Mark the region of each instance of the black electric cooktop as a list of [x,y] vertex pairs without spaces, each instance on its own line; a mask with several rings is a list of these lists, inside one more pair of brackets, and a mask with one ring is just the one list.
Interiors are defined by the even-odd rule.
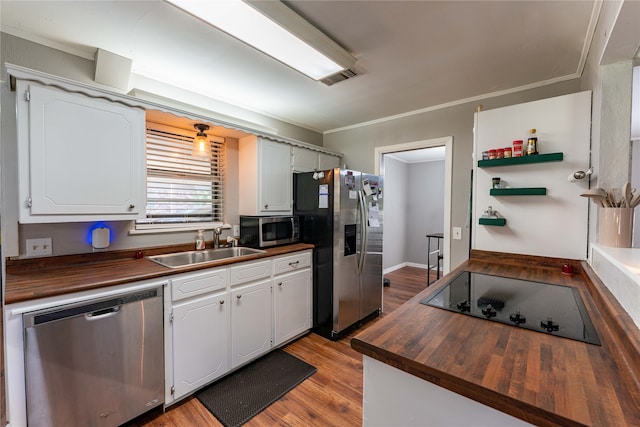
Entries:
[[600,342],[578,290],[574,287],[544,283],[464,271],[447,283],[439,292],[424,299],[421,303],[427,305],[483,319],[598,345]]

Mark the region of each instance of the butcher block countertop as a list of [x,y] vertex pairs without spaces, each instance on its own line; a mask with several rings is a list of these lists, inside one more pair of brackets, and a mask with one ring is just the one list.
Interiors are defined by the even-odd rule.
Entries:
[[[561,265],[569,260],[508,254],[473,250],[469,260],[396,310],[365,329],[351,340],[351,346],[359,352],[425,380],[536,425],[545,426],[640,426],[640,331],[604,285],[585,262],[571,261],[578,273],[571,276],[561,274]],[[448,280],[464,270],[527,280],[571,286],[578,288],[601,342],[599,346],[464,315],[421,304],[421,300],[442,288]]]
[[[67,256],[14,260],[7,260],[5,292],[5,304],[9,304],[42,298],[150,279],[164,277],[168,275],[217,267],[305,250],[313,249],[313,245],[301,243],[267,249],[265,254],[256,254],[239,258],[233,258],[177,268],[169,268],[158,264],[145,258],[146,256],[193,250],[193,245],[187,245],[145,249],[141,251],[118,251]],[[136,259],[136,255],[143,255],[141,259]]]

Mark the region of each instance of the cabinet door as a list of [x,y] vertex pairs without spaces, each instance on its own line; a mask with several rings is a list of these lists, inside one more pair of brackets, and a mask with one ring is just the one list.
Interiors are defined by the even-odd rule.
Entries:
[[294,146],[293,149],[293,171],[298,173],[305,172],[312,172],[318,170],[319,164],[319,152],[308,149],[302,147]]
[[276,346],[310,329],[312,325],[312,287],[311,270],[307,269],[298,272],[285,275],[274,278],[274,311],[275,329],[274,333]]
[[229,368],[228,360],[229,338],[229,299],[228,292],[210,295],[173,306],[173,364],[175,393],[173,398],[177,399],[210,382],[227,372]]
[[260,170],[258,183],[260,190],[258,193],[259,202],[258,206],[260,211],[266,213],[276,212],[281,213],[291,213],[292,205],[292,175],[290,145],[266,140],[259,140],[260,153],[259,158],[259,166]]
[[[21,222],[29,222],[81,220],[94,215],[100,218],[134,219],[144,214],[145,206],[144,143],[144,111],[104,100],[30,84],[28,88],[29,98],[18,102],[28,109],[28,135],[19,135],[20,145],[20,180],[28,179],[28,186],[23,187],[28,194],[21,194]],[[19,120],[24,120],[25,115],[23,110],[19,115]],[[20,134],[26,127],[20,126]]]
[[232,360],[232,369],[257,357],[269,350],[272,346],[272,306],[271,281],[267,280],[236,289],[231,291],[231,300],[232,308],[231,312]]
[[325,170],[332,169],[340,167],[340,162],[341,158],[340,157],[323,153],[319,153],[319,170]]

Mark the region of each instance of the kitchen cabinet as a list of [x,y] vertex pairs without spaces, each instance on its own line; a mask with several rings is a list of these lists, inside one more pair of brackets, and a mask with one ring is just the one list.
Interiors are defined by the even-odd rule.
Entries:
[[240,187],[239,214],[244,215],[255,215],[292,214],[292,179],[291,146],[287,144],[269,140],[254,135],[239,139],[239,158],[240,170],[239,181]]
[[141,109],[78,93],[73,93],[27,81],[17,80],[17,103],[19,206],[19,223],[61,222],[104,220],[131,220],[145,216],[146,183],[145,154],[145,112]]
[[292,150],[293,162],[293,169],[294,173],[319,171],[320,170],[326,170],[340,167],[340,162],[341,158],[338,156],[298,146],[293,146]]
[[332,169],[340,167],[341,160],[341,156],[332,155],[324,153],[319,153],[319,170],[325,170]]
[[274,304],[274,346],[278,346],[311,329],[313,312],[312,297],[311,251],[307,251],[288,256],[277,257],[273,260],[274,270],[273,282]]
[[272,279],[268,279],[239,287],[231,290],[231,335],[232,339],[231,346],[232,354],[231,359],[233,369],[248,362],[265,353],[271,349],[273,343],[272,334]]
[[319,166],[319,152],[308,149],[303,147],[294,146],[292,147],[293,165],[293,170],[295,173],[306,172],[312,172],[318,170]]
[[174,388],[173,399],[177,400],[228,372],[229,368],[228,352],[229,348],[229,295],[226,290],[174,305],[172,326],[173,340],[173,380]]
[[279,346],[311,329],[312,325],[312,252],[308,250],[289,255],[275,257],[267,261],[249,262],[230,268],[231,296],[231,304],[232,368],[239,366],[266,352],[273,347]]
[[274,345],[277,346],[286,342],[311,328],[312,316],[312,285],[310,270],[306,269],[295,273],[284,275],[274,278]]
[[166,385],[165,400],[168,404],[185,396],[202,386],[229,372],[230,324],[230,304],[228,288],[228,270],[224,268],[217,268],[198,272],[181,274],[171,279],[171,308],[167,325],[166,340],[169,344],[165,351],[170,354],[166,355],[165,379]]

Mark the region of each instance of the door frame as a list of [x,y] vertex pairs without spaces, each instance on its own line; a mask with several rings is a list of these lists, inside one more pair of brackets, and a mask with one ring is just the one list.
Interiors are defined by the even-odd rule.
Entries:
[[451,208],[453,171],[452,167],[453,147],[453,135],[444,137],[422,140],[387,146],[375,147],[375,157],[374,161],[375,167],[375,174],[380,175],[384,175],[381,171],[382,161],[382,155],[396,152],[444,146],[445,150],[444,202],[443,247],[443,275],[450,271],[451,247]]

